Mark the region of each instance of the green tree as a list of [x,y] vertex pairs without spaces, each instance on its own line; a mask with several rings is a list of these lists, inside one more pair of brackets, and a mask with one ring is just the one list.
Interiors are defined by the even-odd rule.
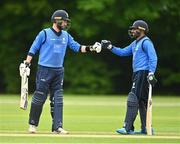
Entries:
[[[159,59],[157,73],[157,77],[159,81],[157,87],[159,92],[165,93],[169,92],[174,94],[179,92],[177,87],[180,83],[180,53],[179,49],[180,41],[180,34],[179,30],[180,20],[179,1],[171,0],[161,0],[157,1],[139,0],[134,1],[130,0],[79,0],[69,1],[65,0],[57,1],[40,0],[36,1],[30,0],[25,1],[4,1],[0,2],[0,7],[1,35],[0,39],[1,43],[0,48],[0,92],[19,92],[20,84],[20,79],[18,69],[19,64],[23,61],[35,37],[40,30],[51,25],[50,20],[51,14],[58,9],[64,9],[68,11],[72,21],[70,32],[75,39],[82,44],[91,44],[102,39],[110,39],[114,45],[121,47],[128,45],[131,41],[128,37],[127,32],[128,28],[135,19],[145,19],[149,25],[150,29],[149,36],[153,41],[157,51]],[[65,84],[67,92],[86,93],[113,93],[126,92],[130,88],[131,64],[131,58],[120,58],[105,50],[101,54],[97,55],[95,54],[79,55],[69,52],[65,61],[66,72],[65,75]],[[34,87],[34,81],[37,57],[36,56],[31,68],[30,85],[31,91]],[[76,66],[74,63],[76,60]]]

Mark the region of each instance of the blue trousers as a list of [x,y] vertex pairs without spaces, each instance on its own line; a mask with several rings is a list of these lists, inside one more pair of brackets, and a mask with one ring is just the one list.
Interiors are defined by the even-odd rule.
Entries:
[[127,131],[132,130],[134,130],[134,126],[133,125],[137,115],[139,109],[139,111],[141,122],[141,129],[144,130],[146,129],[146,114],[147,110],[148,92],[148,84],[147,79],[148,71],[146,70],[139,70],[141,71],[134,72],[132,78],[132,86],[131,91],[128,96],[127,105],[127,110],[125,119],[124,123],[124,127],[125,127]]
[[32,98],[31,107],[29,117],[29,124],[33,125],[38,126],[40,117],[42,112],[43,106],[47,98],[49,92],[50,94],[50,102],[52,121],[52,132],[60,127],[62,127],[63,119],[63,84],[64,72],[64,68],[53,68],[41,66],[39,64],[38,69],[36,76],[36,89]]

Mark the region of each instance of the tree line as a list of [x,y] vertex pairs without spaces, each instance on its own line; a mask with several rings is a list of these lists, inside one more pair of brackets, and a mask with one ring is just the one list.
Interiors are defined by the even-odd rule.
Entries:
[[[130,25],[132,25],[133,21],[139,19],[143,19],[148,23],[150,31],[148,35],[152,40],[156,49],[158,57],[158,65],[156,75],[158,82],[155,88],[155,91],[160,94],[179,94],[180,76],[180,52],[179,48],[180,42],[180,33],[179,29],[180,21],[179,1],[169,0],[150,1],[146,0],[142,1],[142,0],[131,1],[127,0],[76,0],[72,1],[60,0],[52,0],[54,1],[42,0],[34,1],[30,0],[24,1],[21,0],[17,1],[0,1],[0,19],[1,23],[0,50],[0,93],[19,93],[20,87],[19,65],[25,58],[32,43],[39,31],[52,25],[50,20],[53,12],[58,9],[63,9],[68,12],[72,22],[69,32],[80,44],[90,45],[97,41],[101,41],[103,39],[107,39],[111,41],[113,45],[120,47],[125,47],[132,41],[128,36],[127,32]],[[119,57],[104,49],[100,54],[92,53],[85,54],[77,53],[77,54],[68,49],[64,62],[65,71],[64,88],[66,93],[95,94],[108,94],[127,93],[131,86],[131,76],[132,72],[131,63],[131,57]],[[33,92],[38,58],[37,55],[31,64],[31,74],[29,81],[30,92]]]

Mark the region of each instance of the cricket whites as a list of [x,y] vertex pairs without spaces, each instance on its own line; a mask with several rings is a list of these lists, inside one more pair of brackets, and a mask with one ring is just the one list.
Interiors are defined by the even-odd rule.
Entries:
[[153,85],[149,84],[149,88],[148,101],[147,112],[146,119],[146,123],[147,135],[152,135],[152,86]]
[[20,74],[21,78],[21,92],[20,107],[21,109],[26,110],[28,105],[28,77],[30,74],[30,68],[26,66],[25,62],[23,63],[21,63],[19,67]]

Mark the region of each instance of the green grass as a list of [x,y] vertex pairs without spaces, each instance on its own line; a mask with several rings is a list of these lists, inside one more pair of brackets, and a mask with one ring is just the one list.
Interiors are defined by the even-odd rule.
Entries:
[[[143,136],[139,135],[133,136],[126,135],[126,136],[117,134],[115,131],[118,127],[119,129],[122,125],[126,110],[126,96],[89,96],[67,95],[64,96],[64,128],[71,132],[69,135],[59,135],[51,134],[51,120],[49,108],[49,100],[46,101],[41,118],[40,123],[37,134],[28,134],[27,130],[28,126],[29,105],[28,110],[24,111],[19,108],[19,96],[15,95],[0,95],[0,143],[49,143],[69,143],[73,144],[82,143],[95,143],[93,144],[99,143],[103,144],[104,143],[114,144],[127,143],[137,143],[135,144],[144,143],[169,143],[180,143],[180,97],[157,97],[157,96],[153,98],[153,126],[155,130],[155,136]],[[140,128],[140,121],[138,116],[135,122],[135,128],[138,129]],[[30,105],[30,99],[28,104]]]

